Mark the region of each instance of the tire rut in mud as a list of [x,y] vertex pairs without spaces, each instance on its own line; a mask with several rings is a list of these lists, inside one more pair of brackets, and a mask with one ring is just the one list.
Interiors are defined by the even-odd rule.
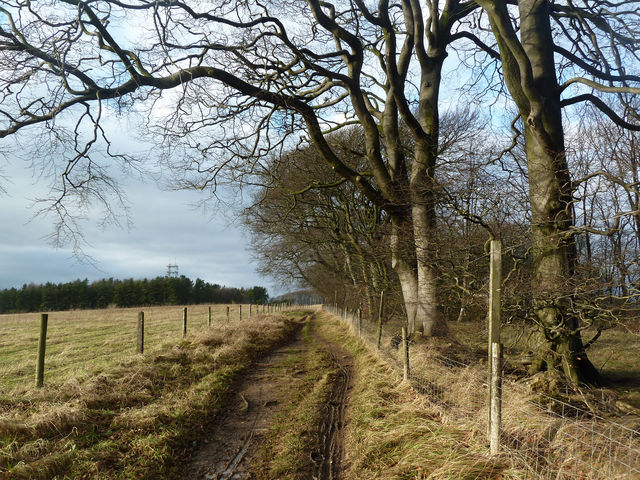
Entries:
[[289,398],[289,392],[295,389],[306,373],[298,367],[287,364],[287,358],[313,348],[327,351],[331,365],[327,380],[327,398],[320,416],[322,420],[316,425],[317,439],[307,445],[309,455],[312,461],[309,465],[310,471],[300,478],[318,480],[340,480],[343,451],[343,431],[353,369],[353,358],[339,346],[319,336],[311,324],[310,332],[313,342],[304,341],[298,333],[292,342],[274,351],[253,365],[242,380],[237,385],[211,431],[199,442],[191,459],[185,466],[183,480],[235,480],[256,478],[255,469],[260,463],[256,456],[261,443],[268,440],[269,429],[278,413],[283,411]]
[[294,366],[287,368],[282,366],[282,360],[289,356],[303,351],[306,347],[298,335],[295,340],[269,354],[253,365],[234,389],[212,427],[194,448],[193,455],[185,466],[182,479],[187,480],[236,480],[253,478],[251,464],[258,447],[267,435],[274,416],[283,409],[290,388],[301,381],[300,374]]
[[341,473],[341,464],[343,456],[343,429],[345,421],[345,412],[348,404],[349,392],[351,388],[353,367],[353,359],[342,347],[315,334],[316,338],[328,352],[335,367],[334,377],[331,382],[332,389],[325,407],[325,413],[319,430],[320,450],[313,458],[316,466],[312,478],[320,480],[339,480]]

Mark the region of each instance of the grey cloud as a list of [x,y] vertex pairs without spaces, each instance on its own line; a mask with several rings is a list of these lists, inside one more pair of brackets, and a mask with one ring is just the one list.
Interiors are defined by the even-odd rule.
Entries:
[[83,230],[90,245],[86,251],[95,261],[99,270],[89,265],[78,263],[69,249],[55,249],[48,245],[45,238],[52,230],[51,220],[41,218],[29,222],[34,212],[29,199],[38,196],[38,191],[46,188],[46,184],[34,182],[25,171],[14,167],[10,173],[14,183],[8,185],[7,196],[0,199],[0,289],[32,282],[36,283],[69,281],[79,278],[97,279],[105,277],[123,278],[153,277],[164,274],[166,264],[176,262],[180,267],[180,273],[193,278],[199,277],[211,282],[233,286],[268,285],[268,281],[255,273],[255,267],[247,250],[246,238],[237,226],[230,225],[217,214],[211,221],[201,210],[195,210],[190,206],[201,199],[199,192],[163,192],[153,184],[129,179],[125,189],[130,206],[131,230],[110,225],[102,231],[98,226],[98,218],[91,215]]

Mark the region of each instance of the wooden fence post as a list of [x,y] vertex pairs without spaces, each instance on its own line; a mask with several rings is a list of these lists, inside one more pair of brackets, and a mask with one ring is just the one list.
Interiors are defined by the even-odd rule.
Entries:
[[402,334],[403,356],[403,367],[404,365],[403,374],[404,380],[407,381],[409,380],[410,371],[409,358],[409,346],[407,334],[407,329],[404,325],[402,328]]
[[502,415],[501,409],[502,405],[502,363],[503,345],[499,343],[494,342],[491,347],[492,359],[491,393],[490,410],[491,414],[490,431],[490,451],[491,455],[498,455],[500,448],[500,442]]
[[[488,321],[489,325],[488,352],[488,402],[490,407],[494,397],[493,392],[493,355],[492,351],[494,343],[500,344],[501,312],[502,259],[501,250],[502,245],[500,240],[491,240],[490,259],[489,300],[489,316]],[[487,434],[490,439],[492,438],[492,426],[494,422],[492,408],[488,408],[488,417]]]
[[48,320],[48,314],[42,313],[40,321],[40,332],[39,339],[37,356],[36,375],[36,387],[43,387],[44,375],[44,364],[45,360],[46,340]]
[[[489,347],[494,343],[500,343],[501,313],[501,299],[502,267],[501,240],[491,240],[490,267],[489,296]],[[492,357],[491,352],[491,348],[489,348],[489,362]]]
[[249,304],[249,317],[253,316],[252,315],[252,304]]
[[230,307],[228,306],[226,307],[226,311],[227,323],[231,322],[230,321]]
[[242,321],[242,306],[240,303],[239,308],[239,320]]
[[208,326],[211,327],[212,321],[212,310],[210,305],[208,308]]
[[380,300],[378,318],[378,329],[377,344],[377,348],[379,349],[381,348],[382,330],[382,323],[384,308],[384,293],[385,295],[384,289],[381,293]]
[[183,338],[185,338],[187,334],[187,317],[188,315],[187,311],[187,307],[184,307],[183,314]]
[[138,314],[137,331],[137,354],[143,354],[144,350],[144,312],[140,311]]

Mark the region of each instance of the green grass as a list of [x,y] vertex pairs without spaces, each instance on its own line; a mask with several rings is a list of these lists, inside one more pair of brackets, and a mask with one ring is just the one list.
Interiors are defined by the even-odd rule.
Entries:
[[[143,310],[145,314],[145,354],[153,354],[174,345],[182,340],[183,306],[120,309],[86,310],[49,313],[45,367],[45,384],[55,386],[94,377],[121,363],[136,359],[136,333],[138,312]],[[11,396],[28,394],[34,383],[40,320],[40,314],[0,315],[0,390],[3,395]],[[203,305],[188,307],[188,334],[193,335],[208,327],[208,307]],[[212,322],[214,326],[226,323],[226,305],[214,305],[212,309]],[[232,305],[230,315],[232,321],[239,318],[239,305]],[[246,304],[243,309],[243,314],[246,319],[249,310]]]
[[[64,346],[74,359],[81,358],[82,365],[73,366],[60,360],[43,389],[15,386],[12,395],[4,395],[0,401],[0,477],[12,479],[90,479],[121,480],[133,478],[173,478],[178,473],[180,460],[214,417],[234,380],[255,359],[291,338],[299,323],[280,315],[259,316],[226,324],[226,308],[223,321],[217,318],[213,328],[201,328],[182,341],[179,315],[174,335],[166,333],[142,355],[108,355],[109,344],[118,345],[116,340],[93,342],[94,336],[76,330],[69,323],[68,331],[73,332],[73,348],[65,342]],[[173,325],[174,314],[181,309],[169,309],[165,313],[158,309],[152,318],[165,317],[165,329]],[[99,323],[99,314],[95,311],[91,321]],[[104,320],[105,324],[119,321],[114,317]]]

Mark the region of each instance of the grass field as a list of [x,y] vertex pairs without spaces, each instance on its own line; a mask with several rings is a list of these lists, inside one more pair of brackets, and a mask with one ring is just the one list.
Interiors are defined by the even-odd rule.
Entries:
[[302,332],[308,347],[291,358],[299,368],[304,368],[306,377],[291,393],[292,398],[270,428],[269,440],[262,444],[261,464],[256,477],[263,480],[285,479],[289,480],[310,478],[309,435],[311,427],[318,423],[318,416],[325,401],[327,383],[335,364],[327,360],[326,347],[319,341],[318,336],[339,345],[353,358],[354,368],[343,444],[345,453],[340,478],[347,480],[427,480],[507,480],[524,478],[501,458],[487,457],[484,436],[461,425],[446,421],[444,416],[405,382],[401,382],[380,358],[375,350],[367,347],[362,341],[351,334],[346,326],[326,312],[315,313]]
[[[145,311],[145,354],[153,354],[172,346],[182,340],[183,306],[135,308],[49,312],[45,368],[45,385],[59,385],[64,383],[81,381],[93,377],[121,363],[130,361],[136,357],[136,332],[138,311]],[[22,395],[33,389],[35,374],[40,318],[38,312],[27,314],[0,315],[0,395]],[[208,324],[208,305],[188,306],[188,335],[200,333]],[[213,305],[212,310],[212,326],[226,323],[226,305]],[[230,317],[233,321],[239,318],[240,305],[230,305]],[[244,318],[249,315],[249,305],[242,305]],[[253,305],[254,315],[258,307]]]
[[135,333],[138,309],[51,313],[44,388],[34,387],[34,371],[39,315],[3,316],[0,320],[2,367],[0,405],[0,478],[62,480],[81,479],[120,480],[134,478],[176,478],[180,460],[216,414],[235,379],[258,357],[287,341],[299,326],[295,320],[280,314],[245,316],[240,323],[237,306],[231,310],[231,322],[226,321],[226,306],[214,306],[212,328],[208,328],[208,307],[189,307],[189,334],[182,340],[182,307],[145,308],[146,346],[144,355],[135,354]]
[[506,480],[526,478],[520,472],[511,470],[502,457],[492,458],[487,455],[486,443],[483,433],[465,424],[452,421],[427,397],[420,395],[406,382],[402,382],[381,358],[377,350],[349,333],[349,329],[335,318],[325,314],[318,324],[318,332],[329,340],[339,343],[354,356],[356,372],[348,413],[348,421],[345,434],[346,470],[343,476],[346,480],[393,480],[397,479],[426,480]]
[[[640,478],[640,412],[637,401],[639,376],[638,336],[630,325],[621,325],[605,332],[589,351],[590,358],[609,382],[605,388],[589,388],[568,384],[557,371],[529,377],[520,361],[526,352],[533,349],[527,330],[521,325],[506,325],[502,337],[506,350],[506,375],[503,384],[502,407],[502,443],[514,460],[514,471],[506,470],[494,478],[524,478],[516,471],[520,468],[533,469],[544,478],[581,479],[614,479],[635,480]],[[470,435],[465,440],[485,441],[487,428],[487,408],[486,326],[478,323],[450,323],[452,335],[445,339],[414,338],[410,347],[411,367],[414,384],[446,422],[457,425]],[[383,327],[382,354],[391,357],[393,365],[402,367],[403,357],[400,349],[393,346],[392,336],[400,327],[390,322]],[[363,326],[363,335],[375,349],[377,326],[367,321]],[[585,338],[590,339],[595,332],[586,331]]]
[[[50,313],[44,389],[34,386],[39,314],[0,315],[0,479],[119,480],[138,478],[176,478],[179,464],[215,416],[233,384],[253,361],[288,340],[303,323],[302,314],[248,315],[249,306],[243,306],[243,321],[239,322],[239,306],[231,306],[231,321],[227,323],[226,306],[212,306],[212,328],[208,328],[208,306],[189,306],[188,336],[182,339],[182,306],[145,308],[145,355],[136,354],[137,309],[111,309],[96,311],[56,312]],[[345,442],[347,457],[344,479],[387,479],[398,478],[463,479],[524,478],[520,470],[504,458],[487,458],[483,383],[487,374],[483,365],[486,333],[481,324],[452,324],[455,338],[446,341],[416,340],[412,347],[412,369],[428,380],[429,396],[419,395],[385,366],[375,348],[367,348],[339,322],[322,313],[313,326],[324,337],[343,346],[355,359],[356,370]],[[544,411],[536,411],[529,402],[529,395],[517,388],[504,397],[504,425],[508,440],[522,443],[526,455],[543,452],[575,474],[585,463],[598,465],[600,452],[611,456],[611,443],[593,446],[593,432],[578,430],[579,422],[564,426]],[[638,336],[626,326],[605,332],[589,354],[601,371],[618,381],[616,394],[625,399],[639,390],[631,384],[638,379]],[[300,391],[301,401],[293,403],[271,430],[274,441],[267,453],[269,459],[289,459],[289,464],[271,463],[264,474],[300,469],[303,461],[294,456],[296,443],[309,428],[307,420],[317,409],[317,401]],[[325,368],[321,351],[315,348],[293,360],[310,365],[309,389],[314,391]],[[526,348],[525,335],[511,324],[503,337],[513,360]],[[391,325],[386,325],[383,348],[399,354],[390,346]],[[472,363],[468,367],[454,368],[443,357]],[[609,398],[604,390],[583,393],[595,402],[596,397]],[[527,448],[531,436],[541,439]],[[582,442],[592,450],[577,449]],[[609,478],[637,478],[613,475]]]

